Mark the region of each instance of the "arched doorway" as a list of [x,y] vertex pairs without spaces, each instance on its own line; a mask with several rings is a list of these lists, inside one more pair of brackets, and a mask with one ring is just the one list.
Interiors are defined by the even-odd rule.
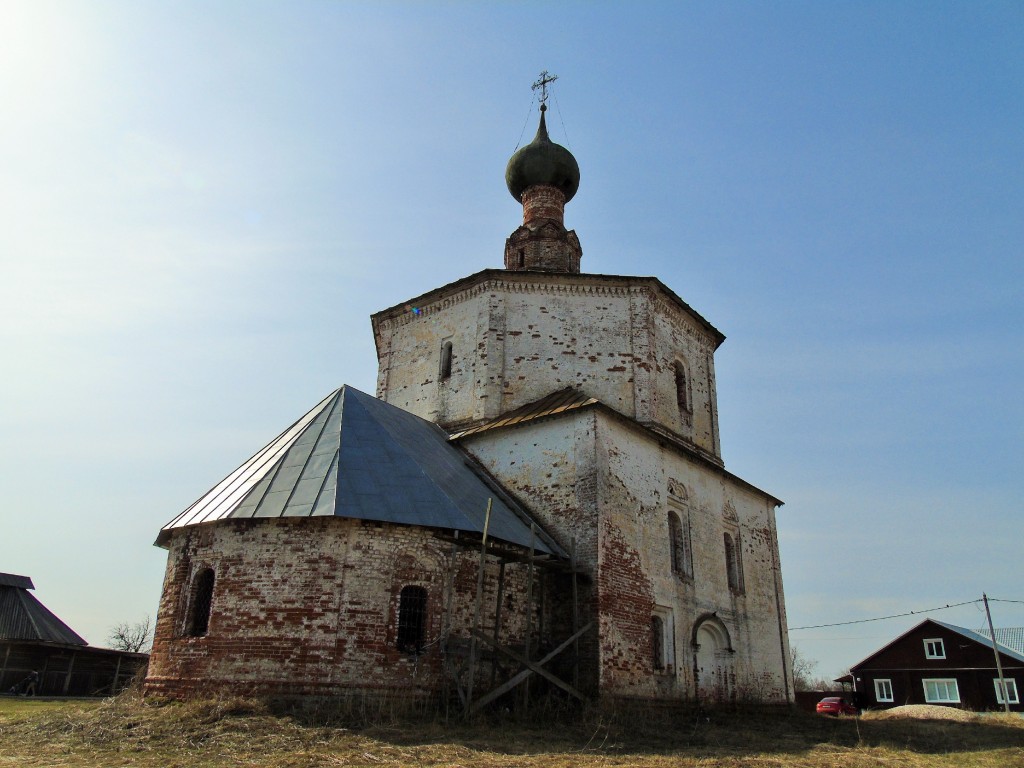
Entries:
[[720,620],[712,614],[701,618],[696,625],[693,636],[696,695],[699,702],[715,703],[731,699],[732,661],[733,652],[728,632]]

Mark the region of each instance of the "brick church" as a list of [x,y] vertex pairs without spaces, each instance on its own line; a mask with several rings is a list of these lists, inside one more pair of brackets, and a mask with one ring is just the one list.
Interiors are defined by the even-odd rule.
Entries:
[[547,137],[543,99],[537,135],[507,163],[506,186],[523,208],[523,222],[506,240],[503,269],[485,269],[375,314],[371,318],[379,365],[376,398],[345,385],[329,395],[162,529],[156,543],[169,552],[146,688],[150,693],[177,696],[213,691],[276,695],[397,695],[455,702],[470,713],[495,702],[523,704],[543,695],[585,700],[792,701],[793,689],[775,516],[780,500],[726,471],[721,455],[713,360],[725,336],[657,278],[582,273],[580,240],[564,226],[564,209],[579,187],[580,173],[573,154]]

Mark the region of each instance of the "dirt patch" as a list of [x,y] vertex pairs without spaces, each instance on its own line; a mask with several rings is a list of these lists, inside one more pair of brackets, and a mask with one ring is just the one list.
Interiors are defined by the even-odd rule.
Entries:
[[892,719],[909,719],[942,720],[961,722],[972,722],[978,719],[976,714],[957,708],[923,704],[917,705],[906,705],[880,711],[865,713],[862,717],[869,719],[887,720]]

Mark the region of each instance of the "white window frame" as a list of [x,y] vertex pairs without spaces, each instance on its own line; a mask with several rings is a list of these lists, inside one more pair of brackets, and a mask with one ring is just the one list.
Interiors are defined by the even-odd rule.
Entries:
[[[957,704],[961,703],[958,686],[958,682],[956,678],[933,678],[922,680],[923,689],[926,703],[933,704],[948,703]],[[946,687],[946,696],[943,698],[938,697],[938,687],[940,684]],[[934,684],[936,688],[936,696],[929,698],[929,683]],[[950,697],[950,687],[955,697],[955,698]]]
[[876,701],[880,703],[893,703],[894,699],[891,679],[875,679],[874,682]]
[[946,659],[946,655],[944,647],[944,642],[942,638],[932,638],[923,640],[926,659]]
[[[1004,677],[1002,682],[1005,683],[1007,694],[1008,703],[1013,704],[1019,704],[1020,702],[1018,691],[1015,678]],[[1003,693],[999,678],[994,678],[993,682],[995,690],[997,704],[1004,704]]]

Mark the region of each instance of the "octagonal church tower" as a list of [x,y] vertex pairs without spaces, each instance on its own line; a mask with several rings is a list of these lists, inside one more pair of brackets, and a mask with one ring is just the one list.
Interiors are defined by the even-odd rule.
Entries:
[[505,184],[523,210],[523,223],[506,240],[503,269],[487,269],[372,315],[379,364],[377,397],[438,424],[520,499],[567,548],[571,545],[588,577],[584,610],[597,629],[583,643],[589,680],[601,696],[792,700],[792,682],[775,516],[781,501],[725,470],[721,454],[713,354],[726,337],[656,277],[582,273],[580,239],[564,225],[564,208],[580,188],[579,166],[570,152],[549,139],[543,105],[536,137],[509,159]]
[[580,170],[573,155],[548,137],[543,102],[537,135],[508,161],[505,184],[523,211],[523,222],[505,241],[503,269],[486,269],[371,316],[379,366],[376,398],[343,385],[316,404],[160,530],[156,543],[169,553],[145,690],[175,698],[213,691],[276,695],[385,695],[387,700],[445,701],[472,713],[499,700],[512,707],[519,693],[580,699],[791,702],[793,694],[775,514],[781,501],[725,470],[719,438],[713,356],[725,337],[656,277],[581,273],[582,245],[564,223],[565,208],[580,186]]

